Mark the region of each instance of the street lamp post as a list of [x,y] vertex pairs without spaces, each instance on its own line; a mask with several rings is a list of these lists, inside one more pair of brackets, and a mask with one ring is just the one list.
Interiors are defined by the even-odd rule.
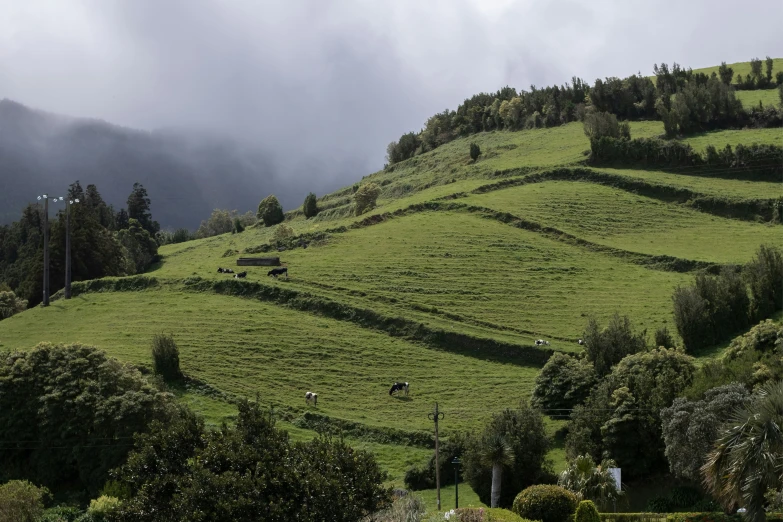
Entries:
[[71,299],[71,264],[70,241],[70,206],[80,202],[77,197],[72,200],[69,199],[66,205],[66,248],[65,289],[64,291],[65,299]]
[[455,457],[452,461],[453,466],[454,464],[455,476],[455,509],[458,509],[458,473],[461,462],[459,458]]
[[[43,285],[43,306],[49,306],[49,250],[48,246],[49,240],[48,209],[48,205],[49,199],[47,194],[42,195],[37,197],[38,201],[44,200],[44,262]],[[53,200],[54,202],[61,201],[65,198],[62,197],[58,198],[56,196]]]

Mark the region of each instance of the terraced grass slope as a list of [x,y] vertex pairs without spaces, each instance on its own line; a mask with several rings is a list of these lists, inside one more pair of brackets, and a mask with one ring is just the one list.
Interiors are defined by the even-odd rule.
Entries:
[[[364,178],[383,186],[377,207],[358,218],[353,215],[352,186],[320,198],[321,214],[306,221],[299,211],[289,211],[287,225],[308,244],[306,249],[293,244],[279,254],[270,244],[275,228],[254,227],[243,232],[161,247],[162,261],[144,278],[77,283],[72,301],[59,300],[0,322],[0,349],[28,349],[40,341],[90,343],[124,360],[149,364],[149,340],[154,332],[172,332],[178,340],[184,372],[203,383],[176,392],[215,423],[234,413],[226,398],[259,394],[263,402],[273,406],[295,437],[310,437],[319,421],[338,423],[352,431],[352,443],[376,452],[398,486],[408,465],[423,462],[430,453],[427,415],[436,400],[446,414],[441,433],[478,429],[489,415],[529,397],[536,374],[552,350],[573,351],[589,316],[605,321],[615,311],[629,315],[637,328],[672,327],[671,291],[701,270],[747,261],[761,243],[783,245],[783,227],[746,209],[783,196],[783,184],[713,177],[725,173],[587,168],[582,163],[590,146],[578,122],[552,129],[486,133],[458,140]],[[780,129],[711,132],[686,140],[698,149],[755,142],[783,144]],[[280,256],[289,269],[290,280],[267,278],[267,267],[248,267],[245,281],[215,272],[219,266],[236,268],[237,256],[267,252]],[[662,135],[661,122],[634,122],[631,127],[633,137]],[[411,382],[410,398],[388,397],[388,386],[397,379]],[[303,396],[308,389],[319,393],[318,408],[305,406]],[[469,143],[478,142],[483,152],[477,163],[469,160]],[[552,343],[543,349],[532,346],[538,337]],[[562,448],[551,453],[562,466]]]

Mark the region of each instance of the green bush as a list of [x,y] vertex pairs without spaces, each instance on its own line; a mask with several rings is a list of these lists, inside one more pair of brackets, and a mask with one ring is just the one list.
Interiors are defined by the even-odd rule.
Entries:
[[484,511],[486,515],[486,522],[531,522],[523,518],[508,510],[500,508],[485,508]]
[[182,377],[179,362],[179,351],[172,335],[158,334],[154,334],[152,342],[152,351],[154,371],[166,380],[176,380]]
[[382,191],[376,183],[369,183],[361,186],[354,195],[355,203],[355,212],[356,216],[359,216],[365,212],[375,207],[377,199]]
[[43,513],[44,500],[50,496],[49,490],[44,487],[39,488],[28,481],[12,480],[0,486],[0,521],[19,522],[35,522],[40,518]]
[[311,192],[306,197],[304,201],[303,208],[303,212],[306,218],[310,218],[316,216],[319,211],[317,204],[317,198],[315,194]]
[[76,507],[66,506],[59,506],[47,509],[46,509],[43,514],[38,520],[37,522],[75,522],[83,513],[83,511]]
[[522,517],[532,520],[539,520],[543,522],[566,522],[575,512],[577,505],[577,496],[562,487],[551,485],[535,485],[527,488],[518,494],[514,501],[512,511]]
[[648,513],[600,513],[599,515],[602,522],[664,522],[667,518],[667,514],[663,513]]
[[102,520],[118,511],[121,505],[119,498],[103,495],[98,498],[91,500],[87,513],[91,515],[95,519]]
[[579,503],[575,515],[574,522],[601,522],[598,512],[593,502],[589,500],[584,500]]
[[285,218],[282,207],[277,198],[273,195],[269,195],[259,203],[257,214],[257,218],[263,222],[266,227],[269,227],[282,222]]
[[482,153],[479,145],[475,143],[471,143],[470,146],[470,155],[471,159],[475,162],[479,157]]

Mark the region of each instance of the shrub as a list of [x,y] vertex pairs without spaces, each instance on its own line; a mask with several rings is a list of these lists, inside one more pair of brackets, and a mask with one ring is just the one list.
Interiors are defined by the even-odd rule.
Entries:
[[382,191],[376,183],[369,183],[361,186],[354,194],[355,204],[355,210],[356,216],[359,216],[365,212],[375,207],[377,199]]
[[44,500],[51,495],[46,487],[39,488],[27,481],[13,480],[0,486],[0,520],[12,522],[35,522],[40,518],[43,513]]
[[575,513],[574,522],[600,522],[600,517],[596,508],[593,502],[589,500],[584,500],[579,503]]
[[479,145],[475,143],[471,143],[470,146],[470,155],[471,159],[475,162],[479,157],[482,153]]
[[283,224],[279,224],[276,228],[272,236],[273,241],[277,243],[282,243],[294,236],[294,231],[290,226]]
[[64,506],[59,506],[47,509],[46,509],[43,514],[38,520],[37,522],[75,522],[83,515],[83,511],[76,507]]
[[531,401],[532,405],[546,410],[565,409],[570,409],[586,400],[592,387],[598,381],[594,368],[586,358],[580,359],[557,351],[549,359],[537,377]]
[[659,347],[674,348],[675,346],[674,340],[667,327],[664,325],[656,330],[654,337],[655,347]]
[[154,334],[152,342],[152,354],[154,371],[166,380],[176,380],[182,377],[179,361],[179,351],[172,335],[158,334]]
[[368,516],[363,522],[417,522],[421,521],[426,512],[426,506],[422,500],[417,496],[413,495],[406,495],[395,500],[391,506],[384,510],[380,511]]
[[317,199],[314,193],[310,192],[306,197],[304,201],[303,208],[303,212],[306,218],[310,218],[316,216],[319,211],[317,204]]
[[273,195],[269,195],[260,202],[257,211],[257,218],[263,222],[266,227],[269,227],[279,223],[283,222],[285,218],[282,207],[277,198]]
[[543,522],[566,522],[575,511],[577,506],[577,496],[562,487],[551,485],[535,485],[527,488],[518,494],[513,503],[512,511],[522,517],[531,520],[539,520]]
[[28,301],[18,298],[14,292],[10,291],[0,291],[0,320],[8,318],[27,309]]
[[585,116],[583,124],[585,135],[591,140],[597,140],[603,137],[630,139],[630,128],[627,122],[620,124],[615,115],[607,112],[591,112]]
[[94,519],[102,520],[116,512],[121,507],[121,502],[118,498],[103,495],[98,498],[91,500],[89,507],[87,511]]
[[243,232],[245,228],[242,223],[241,219],[239,217],[235,217],[234,219],[233,226],[233,230],[235,233],[239,233]]

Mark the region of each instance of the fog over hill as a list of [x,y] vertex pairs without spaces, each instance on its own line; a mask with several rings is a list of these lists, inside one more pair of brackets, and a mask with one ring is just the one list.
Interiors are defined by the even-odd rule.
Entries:
[[[193,229],[216,208],[236,209],[242,212],[255,209],[260,199],[270,193],[276,194],[286,209],[299,206],[309,190],[327,191],[338,187],[340,182],[322,183],[310,174],[311,184],[291,183],[283,180],[301,178],[294,170],[315,172],[318,166],[304,163],[286,165],[285,173],[273,154],[257,144],[243,143],[219,134],[171,128],[150,132],[121,127],[99,120],[75,118],[39,111],[6,99],[0,103],[0,223],[6,223],[18,219],[22,208],[42,193],[64,195],[68,185],[78,179],[82,185],[95,184],[105,200],[117,209],[124,207],[134,182],[143,183],[151,199],[153,216],[164,228],[187,227]],[[361,177],[358,165],[354,174]]]

